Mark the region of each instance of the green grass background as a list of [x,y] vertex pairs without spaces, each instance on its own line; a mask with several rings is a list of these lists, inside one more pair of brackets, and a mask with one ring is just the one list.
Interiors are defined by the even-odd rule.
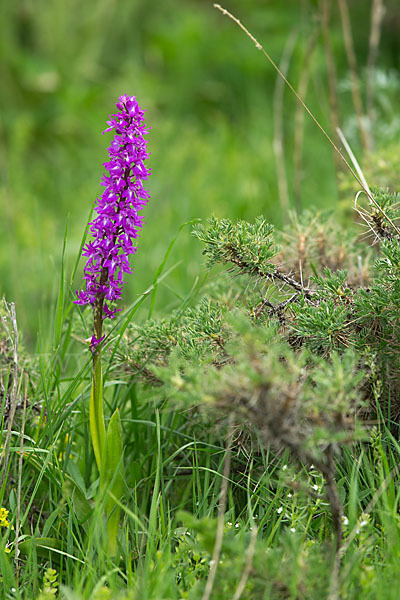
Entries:
[[[278,226],[282,223],[273,146],[273,93],[277,75],[248,38],[233,24],[204,0],[101,0],[97,2],[4,0],[2,4],[2,34],[0,42],[0,197],[2,216],[0,223],[0,291],[17,304],[18,317],[27,344],[34,347],[40,319],[46,323],[57,285],[63,236],[68,225],[66,260],[68,270],[76,257],[89,211],[101,189],[99,183],[110,137],[101,133],[120,93],[134,94],[147,110],[152,176],[149,184],[152,200],[145,210],[146,224],[135,261],[135,273],[126,284],[125,299],[127,303],[147,287],[171,239],[183,222],[212,214],[250,219],[261,213]],[[296,87],[307,43],[316,19],[316,3],[296,0],[284,1],[230,0],[226,6],[237,14],[278,62],[288,37],[295,30],[298,36],[289,71],[290,79]],[[337,198],[331,150],[311,121],[305,118],[303,205],[334,206]],[[198,245],[186,230],[181,234],[170,263],[182,261],[162,287],[156,310],[167,313],[179,295],[186,294],[203,267]],[[321,43],[312,59],[307,101],[324,126],[330,127],[324,57]],[[339,16],[334,9],[332,36],[341,88],[340,98],[350,140],[358,151]],[[352,22],[361,75],[365,64],[368,43],[369,3],[357,0],[351,3]],[[397,6],[393,1],[379,57],[383,73],[398,66],[396,29],[390,28]],[[285,90],[283,128],[290,189],[295,101]],[[386,119],[389,123],[398,105],[390,85]]]

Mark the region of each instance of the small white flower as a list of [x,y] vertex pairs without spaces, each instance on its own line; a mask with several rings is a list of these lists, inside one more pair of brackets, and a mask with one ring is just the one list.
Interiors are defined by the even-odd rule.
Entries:
[[368,521],[366,520],[362,520],[359,525],[360,528],[363,527],[368,524]]
[[239,528],[239,523],[236,523],[235,526],[236,529]]
[[282,513],[283,509],[283,507],[281,506],[277,509],[277,513],[280,514]]
[[283,465],[282,469],[283,471],[287,470],[288,466],[287,468],[287,464]]
[[288,498],[292,498],[293,496],[293,494],[292,493],[288,493]]
[[349,521],[347,517],[348,516],[343,515],[342,517],[342,521],[344,526],[348,526],[349,522]]
[[311,487],[316,491],[320,490],[319,489],[319,486],[316,484],[315,484]]
[[291,527],[290,530],[293,534],[294,533],[296,532],[296,529],[293,527]]

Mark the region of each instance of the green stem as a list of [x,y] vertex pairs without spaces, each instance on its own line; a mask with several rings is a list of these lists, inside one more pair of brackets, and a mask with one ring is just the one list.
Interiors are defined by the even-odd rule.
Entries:
[[[101,359],[101,352],[99,347],[94,350],[93,359],[93,374],[91,395],[90,399],[89,416],[90,429],[93,447],[98,468],[100,470],[101,466],[103,446],[105,437],[105,427],[103,407],[103,389]],[[97,339],[101,339],[102,335],[102,312],[103,300],[100,300],[95,308],[94,319],[94,334]]]
[[[106,432],[103,405],[103,388],[101,358],[101,345],[93,347],[93,374],[89,413],[90,432],[96,461],[100,474],[100,490],[105,502],[104,507],[107,520],[107,541],[109,550],[113,556],[117,556],[118,542],[118,535],[120,523],[120,508],[118,504],[123,495],[124,488],[123,465],[123,440],[121,423],[118,409],[113,413]],[[95,306],[94,315],[94,335],[97,340],[102,340],[103,306],[104,298],[99,298]],[[103,286],[108,276],[108,269],[103,268],[99,284]]]
[[98,349],[93,356],[93,380],[90,400],[89,415],[90,428],[93,447],[98,468],[101,469],[101,458],[105,435],[105,428],[103,408],[102,379],[101,354]]
[[116,409],[111,418],[108,426],[103,449],[100,477],[100,485],[101,495],[105,502],[104,506],[107,523],[106,527],[108,548],[111,555],[116,557],[118,546],[118,534],[120,527],[120,518],[121,510],[119,504],[123,496],[124,490],[123,440],[121,421],[118,409]]

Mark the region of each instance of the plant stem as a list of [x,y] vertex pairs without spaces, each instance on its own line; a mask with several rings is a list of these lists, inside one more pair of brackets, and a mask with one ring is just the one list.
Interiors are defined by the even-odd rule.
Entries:
[[[102,452],[105,436],[105,428],[103,406],[103,389],[101,361],[101,351],[100,347],[95,347],[93,355],[93,369],[92,388],[90,401],[89,416],[91,436],[97,465],[100,471]],[[103,307],[104,297],[100,297],[97,302],[94,313],[94,334],[98,341],[102,338]],[[107,269],[103,269],[100,281],[100,285],[104,284],[104,280],[107,276]]]

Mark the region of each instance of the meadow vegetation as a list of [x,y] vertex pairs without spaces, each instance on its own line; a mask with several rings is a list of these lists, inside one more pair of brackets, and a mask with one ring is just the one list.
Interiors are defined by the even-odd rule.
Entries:
[[[275,60],[362,182],[358,182],[267,60],[237,25],[204,1],[127,2],[16,2],[5,0],[1,42],[0,194],[3,216],[0,226],[0,273],[2,288],[0,351],[0,598],[27,600],[118,600],[397,599],[400,546],[399,488],[400,334],[399,91],[398,7],[396,0],[269,2],[231,0],[229,6]],[[82,251],[110,140],[101,133],[119,95],[134,94],[147,113],[151,201],[143,212],[146,222],[116,318],[105,323],[102,350],[105,425],[110,429],[111,415],[119,414],[122,436],[114,438],[112,465],[105,480],[93,448],[90,420],[92,311],[72,303],[82,283]],[[107,522],[118,522],[115,548]]]

